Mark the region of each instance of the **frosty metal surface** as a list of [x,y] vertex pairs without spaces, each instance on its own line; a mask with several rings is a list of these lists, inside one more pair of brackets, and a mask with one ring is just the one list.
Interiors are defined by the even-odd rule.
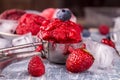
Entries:
[[49,42],[48,43],[48,53],[47,57],[49,61],[56,63],[65,63],[66,61],[66,57],[67,59],[68,54],[66,54],[68,50],[68,49],[70,46],[74,48],[74,49],[79,48],[81,47],[82,43],[83,42],[75,43],[70,44],[72,43],[54,43],[56,44]]

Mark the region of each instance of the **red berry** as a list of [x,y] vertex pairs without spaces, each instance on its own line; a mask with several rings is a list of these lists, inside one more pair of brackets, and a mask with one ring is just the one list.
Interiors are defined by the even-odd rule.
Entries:
[[86,49],[86,44],[84,42],[81,46],[82,49]]
[[109,45],[113,47],[114,49],[115,47],[114,41],[113,43],[110,39],[109,44]]
[[30,74],[35,77],[42,76],[45,72],[45,67],[42,61],[38,56],[34,56],[34,58],[33,56],[28,65],[28,70],[29,74]]
[[101,42],[108,45],[109,43],[109,39],[102,39]]
[[114,48],[115,48],[115,46],[114,42],[111,41],[111,40],[104,38],[106,39],[102,39],[101,42]]
[[69,53],[70,53],[75,49],[71,46],[69,46],[68,49]]
[[43,45],[39,45],[36,49],[35,51],[37,52],[41,52],[39,51],[43,50]]
[[77,49],[73,50],[74,51],[70,54],[69,55],[66,61],[66,67],[68,71],[75,73],[81,72],[85,71],[91,67],[94,61],[94,59],[92,55],[84,49],[79,49],[81,48]]
[[100,27],[99,25],[99,32],[103,35],[105,35],[109,33],[109,27],[105,25],[101,25]]

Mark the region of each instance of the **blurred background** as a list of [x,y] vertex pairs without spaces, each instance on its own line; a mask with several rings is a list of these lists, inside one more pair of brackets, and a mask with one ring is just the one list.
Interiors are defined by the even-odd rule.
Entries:
[[87,7],[119,7],[120,5],[120,0],[0,0],[0,12],[2,12],[7,9],[15,8],[24,9],[29,9],[42,11],[44,9],[50,7],[57,8],[66,7],[71,9],[75,14],[75,15],[80,16],[84,16],[84,8]]
[[[12,8],[27,10],[34,10],[41,11],[47,8],[69,8],[74,14],[76,17],[81,19],[82,18],[86,19],[87,23],[89,23],[98,24],[96,25],[103,23],[103,24],[107,24],[111,26],[113,21],[112,19],[120,15],[120,9],[119,11],[120,4],[120,0],[0,0],[0,13],[1,13],[6,10],[9,9],[14,9]],[[92,21],[91,19],[92,17]],[[102,21],[101,19],[102,17]],[[98,22],[95,22],[96,21]]]

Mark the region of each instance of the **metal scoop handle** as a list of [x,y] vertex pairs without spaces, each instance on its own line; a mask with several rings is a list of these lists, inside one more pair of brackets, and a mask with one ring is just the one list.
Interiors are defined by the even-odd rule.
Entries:
[[16,62],[26,59],[35,55],[39,55],[42,56],[43,52],[42,51],[40,52],[31,51],[21,52],[16,53],[18,54],[14,53],[5,53],[6,51],[19,49],[26,48],[34,46],[34,47],[40,45],[44,44],[40,42],[35,42],[37,43],[31,43],[17,46],[13,47],[6,48],[0,49],[0,53],[1,51],[0,56],[0,74],[1,72],[5,67],[14,62]]
[[[6,53],[9,51],[20,49],[24,48],[33,47],[35,47],[43,44],[45,43],[38,42],[34,42],[36,43],[31,43],[17,46],[6,48],[4,48],[0,49],[0,57],[7,56],[9,54],[15,54],[13,53]],[[25,53],[32,52],[34,51],[29,51],[27,52],[19,52],[16,54],[21,53]]]
[[35,46],[41,45],[43,43],[39,42],[34,42],[36,43],[32,43],[21,45],[12,47],[6,48],[4,48],[0,49],[0,52],[5,52],[11,50],[13,50],[25,48]]

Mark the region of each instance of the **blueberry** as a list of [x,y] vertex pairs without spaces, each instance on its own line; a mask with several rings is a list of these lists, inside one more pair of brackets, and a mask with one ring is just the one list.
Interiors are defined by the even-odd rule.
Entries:
[[57,12],[56,16],[58,16],[56,17],[63,21],[69,20],[71,17],[71,11],[66,9],[61,9]]
[[90,32],[86,29],[84,31],[83,29],[82,36],[85,37],[89,37],[90,36]]

